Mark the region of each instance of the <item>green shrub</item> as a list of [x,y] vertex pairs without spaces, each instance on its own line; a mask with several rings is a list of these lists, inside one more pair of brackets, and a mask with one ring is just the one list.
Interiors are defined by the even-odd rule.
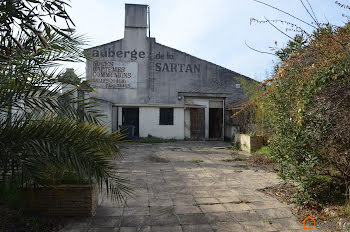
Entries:
[[237,151],[235,150],[239,150],[239,146],[238,142],[232,142],[231,145],[232,146],[232,150]]
[[176,142],[177,140],[173,138],[174,139],[166,139],[154,137],[150,137],[148,138],[147,138],[135,140],[136,143],[163,143]]
[[277,66],[274,76],[266,85],[266,91],[253,99],[251,104],[259,103],[258,107],[263,110],[264,119],[259,121],[264,122],[264,129],[269,132],[269,151],[259,151],[267,153],[277,163],[281,177],[292,181],[296,185],[298,190],[295,196],[295,202],[299,204],[305,204],[311,201],[327,202],[332,200],[337,193],[342,192],[341,198],[349,197],[350,179],[350,67],[350,54],[347,47],[350,43],[350,23],[342,27],[332,27],[327,25],[317,30],[309,37],[297,36],[294,40],[289,42],[287,48],[277,52],[282,62]]
[[248,133],[248,136],[253,136],[251,137],[256,136],[256,132],[251,131],[251,132]]
[[271,150],[268,146],[264,146],[262,147],[253,153],[254,154],[263,154],[269,157],[271,152]]

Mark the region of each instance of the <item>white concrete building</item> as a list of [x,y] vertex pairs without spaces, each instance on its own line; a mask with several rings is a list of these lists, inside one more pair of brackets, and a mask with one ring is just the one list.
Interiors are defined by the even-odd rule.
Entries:
[[96,90],[89,95],[97,100],[99,106],[106,115],[105,120],[113,131],[124,125],[133,125],[135,129],[135,137],[146,137],[151,136],[163,138],[186,139],[224,139],[225,136],[231,138],[232,134],[236,131],[234,122],[230,118],[231,111],[224,108],[230,104],[242,99],[243,91],[238,82],[238,77],[253,81],[249,78],[227,69],[156,42],[155,38],[147,37],[149,7],[145,5],[125,4],[125,27],[124,38],[110,43],[87,49],[86,51],[89,56],[86,66],[87,78]]

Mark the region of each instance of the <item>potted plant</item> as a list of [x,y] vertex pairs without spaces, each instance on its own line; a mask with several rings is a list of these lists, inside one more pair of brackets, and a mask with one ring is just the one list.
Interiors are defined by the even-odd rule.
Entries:
[[94,180],[87,178],[83,178],[72,170],[67,170],[66,168],[51,166],[45,170],[43,177],[43,181],[41,185],[28,184],[23,186],[20,191],[21,195],[21,202],[20,206],[24,212],[34,214],[56,216],[93,216],[97,207],[98,201],[98,184]]

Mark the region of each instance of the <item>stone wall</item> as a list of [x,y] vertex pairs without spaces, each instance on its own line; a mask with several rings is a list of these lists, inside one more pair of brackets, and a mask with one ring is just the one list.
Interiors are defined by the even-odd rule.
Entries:
[[42,215],[59,216],[93,216],[97,207],[98,197],[98,185],[60,185],[53,188],[40,187],[35,189],[31,188],[23,189],[22,194],[22,205],[24,212]]

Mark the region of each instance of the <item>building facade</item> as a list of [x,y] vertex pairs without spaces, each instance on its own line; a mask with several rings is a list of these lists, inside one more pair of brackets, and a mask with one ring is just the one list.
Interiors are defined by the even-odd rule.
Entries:
[[98,106],[106,115],[105,120],[113,131],[124,125],[134,125],[135,137],[146,137],[151,136],[170,139],[219,139],[230,138],[235,131],[235,126],[230,117],[231,111],[224,109],[229,105],[242,99],[244,94],[238,80],[240,78],[253,81],[249,78],[227,69],[164,45],[157,43],[155,38],[147,36],[149,7],[145,5],[125,4],[125,25],[124,38],[113,42],[90,48],[86,50],[88,57],[86,65],[87,79],[96,90],[89,95],[96,100]]

